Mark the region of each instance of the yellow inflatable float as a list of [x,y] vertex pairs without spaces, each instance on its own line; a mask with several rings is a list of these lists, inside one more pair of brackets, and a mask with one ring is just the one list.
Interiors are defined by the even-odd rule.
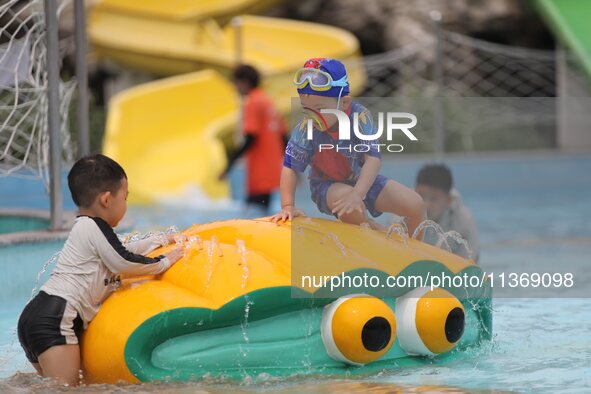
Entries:
[[[185,257],[162,275],[124,280],[122,287],[108,298],[84,334],[81,353],[88,382],[103,383],[201,379],[208,377],[240,378],[264,373],[276,376],[358,373],[422,362],[429,356],[449,357],[451,348],[462,349],[490,338],[492,325],[490,287],[485,281],[478,287],[429,287],[429,277],[482,278],[482,271],[476,263],[415,240],[329,220],[300,218],[290,223],[276,224],[266,219],[225,221],[193,226],[177,237],[186,249]],[[394,277],[405,278],[406,285],[380,287],[371,281],[384,284]],[[359,287],[354,283],[359,278],[369,278],[371,286]],[[317,282],[326,277],[333,277],[322,286]],[[168,246],[153,253],[160,254],[175,246]],[[347,285],[345,277],[353,278]]]

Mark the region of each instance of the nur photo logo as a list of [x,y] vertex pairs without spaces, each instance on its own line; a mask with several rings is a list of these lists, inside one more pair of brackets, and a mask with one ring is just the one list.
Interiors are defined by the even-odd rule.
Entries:
[[[409,130],[417,125],[417,118],[414,114],[403,112],[379,112],[377,118],[377,127],[374,134],[369,134],[361,132],[359,125],[359,113],[354,113],[353,118],[353,127],[351,127],[351,122],[349,117],[345,112],[335,109],[321,109],[320,114],[331,114],[336,116],[338,124],[338,140],[343,141],[352,141],[351,129],[355,137],[362,142],[342,146],[335,143],[334,144],[328,143],[319,144],[318,151],[331,150],[364,153],[374,149],[380,151],[384,149],[389,152],[394,153],[402,152],[404,148],[402,144],[392,143],[395,131],[400,131],[411,141],[418,141],[418,138]],[[314,128],[312,119],[307,119],[307,139],[312,141]],[[387,143],[381,143],[379,142],[385,131]]]

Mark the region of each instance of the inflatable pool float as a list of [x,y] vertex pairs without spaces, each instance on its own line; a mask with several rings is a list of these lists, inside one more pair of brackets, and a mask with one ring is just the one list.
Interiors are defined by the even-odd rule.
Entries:
[[[484,280],[479,286],[417,287],[421,279],[437,277],[482,279],[484,273],[475,262],[398,234],[391,235],[366,228],[323,219],[299,218],[290,223],[276,224],[266,219],[224,221],[192,226],[177,237],[186,249],[185,257],[161,276],[124,279],[120,288],[107,299],[85,332],[82,342],[82,355],[86,378],[89,383],[139,382],[161,380],[180,381],[212,377],[236,379],[263,374],[274,376],[365,373],[420,363],[434,356],[452,354],[491,338],[491,286]],[[405,278],[406,286],[369,286],[361,288],[353,281],[338,287],[335,278],[375,278],[383,284],[392,277]],[[327,286],[319,286],[314,278],[334,277]],[[152,253],[161,254],[176,246],[170,245]]]

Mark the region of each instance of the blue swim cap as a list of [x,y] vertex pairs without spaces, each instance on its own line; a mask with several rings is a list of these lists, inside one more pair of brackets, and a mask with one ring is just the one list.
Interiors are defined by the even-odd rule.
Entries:
[[[347,75],[346,69],[342,62],[338,60],[330,58],[312,58],[307,60],[303,67],[306,68],[316,68],[329,74],[335,82]],[[345,87],[334,86],[325,91],[319,91],[315,90],[308,84],[301,89],[297,89],[299,94],[306,94],[330,97],[342,97],[348,95],[350,91],[349,82]]]

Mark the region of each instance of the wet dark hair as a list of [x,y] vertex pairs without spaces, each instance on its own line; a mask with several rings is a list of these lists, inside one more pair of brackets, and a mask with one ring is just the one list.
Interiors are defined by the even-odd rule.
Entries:
[[249,83],[253,89],[258,87],[260,82],[260,75],[258,71],[253,67],[249,65],[244,64],[236,67],[233,72],[233,78],[236,80],[245,81]]
[[68,175],[68,184],[73,201],[77,206],[86,208],[91,206],[96,198],[99,194],[108,191],[115,194],[121,186],[121,181],[127,177],[125,172],[119,164],[107,156],[100,154],[95,154],[79,159],[73,166]]
[[445,164],[429,164],[422,167],[417,176],[416,183],[418,185],[425,185],[440,189],[449,194],[453,186],[453,178],[450,170]]

